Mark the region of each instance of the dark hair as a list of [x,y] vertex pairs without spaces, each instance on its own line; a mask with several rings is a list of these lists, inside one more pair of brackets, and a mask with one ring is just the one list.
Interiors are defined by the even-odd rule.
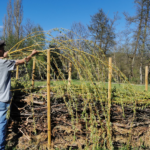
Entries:
[[4,40],[0,40],[0,47],[3,46],[5,46],[6,45]]

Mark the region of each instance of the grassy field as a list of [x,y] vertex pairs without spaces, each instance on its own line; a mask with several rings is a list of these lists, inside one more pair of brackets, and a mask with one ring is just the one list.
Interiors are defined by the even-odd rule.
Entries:
[[[112,88],[116,87],[116,89],[119,89],[129,85],[130,86],[134,89],[138,91],[142,91],[141,92],[145,90],[145,85],[133,84],[129,84],[119,83],[121,84],[117,83],[112,83]],[[68,83],[67,79],[66,81],[51,81],[51,86],[52,86],[67,85]],[[90,84],[92,82],[88,81],[82,81],[82,82],[79,80],[72,80],[71,85],[79,85],[84,84],[82,85],[86,84]],[[35,86],[46,86],[47,82],[45,81],[35,81]],[[104,83],[94,82],[98,85],[99,84],[107,88],[108,87],[108,83],[106,82]],[[150,90],[150,88],[149,88],[148,89],[149,92]],[[149,84],[148,88],[149,86],[150,87],[150,86]]]
[[[131,86],[134,90],[142,92],[143,91],[145,91],[145,85],[133,84],[116,83],[115,83],[112,83],[112,90],[115,86],[116,89],[124,89],[124,87],[129,86]],[[51,85],[52,87],[57,86],[67,85],[68,84],[68,80],[63,80],[65,81],[51,81]],[[71,85],[82,85],[89,84],[92,82],[88,81],[72,80],[71,83]],[[46,80],[44,81],[35,81],[35,86],[47,86],[47,82]],[[102,86],[106,88],[108,87],[108,83],[106,81],[105,83],[99,82],[93,82],[97,85],[98,85]],[[149,84],[148,88],[149,86],[148,91],[150,91],[150,85]],[[12,79],[12,86],[14,82]]]

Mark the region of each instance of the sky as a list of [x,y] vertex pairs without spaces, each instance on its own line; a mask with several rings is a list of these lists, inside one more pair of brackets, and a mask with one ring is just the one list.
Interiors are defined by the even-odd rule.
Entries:
[[[25,23],[27,19],[29,19],[35,24],[39,24],[43,29],[45,31],[55,28],[61,28],[70,29],[73,22],[80,22],[85,26],[89,25],[91,20],[91,16],[97,13],[99,9],[101,9],[102,8],[109,18],[113,18],[115,12],[118,12],[118,14],[121,18],[121,19],[117,21],[117,31],[121,31],[125,28],[126,22],[124,17],[123,12],[126,12],[132,16],[135,14],[134,0],[23,0],[23,23]],[[0,30],[2,31],[4,15],[7,13],[6,8],[7,10],[7,6],[8,0],[0,0],[0,7],[1,5],[0,14]]]

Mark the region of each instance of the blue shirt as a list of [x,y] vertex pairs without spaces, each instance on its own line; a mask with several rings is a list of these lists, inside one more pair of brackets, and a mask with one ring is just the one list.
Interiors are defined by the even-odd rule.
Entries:
[[15,61],[13,60],[0,59],[0,102],[9,102],[11,98],[11,90],[10,92],[11,84],[11,71],[15,70]]

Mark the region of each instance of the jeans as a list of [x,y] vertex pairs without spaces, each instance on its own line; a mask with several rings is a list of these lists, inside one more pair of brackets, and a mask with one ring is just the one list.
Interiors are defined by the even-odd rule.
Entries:
[[10,103],[11,102],[4,103],[6,102],[0,102],[0,150],[4,150],[5,148],[5,141],[7,129],[7,125],[8,119],[6,118],[8,109],[9,109]]

